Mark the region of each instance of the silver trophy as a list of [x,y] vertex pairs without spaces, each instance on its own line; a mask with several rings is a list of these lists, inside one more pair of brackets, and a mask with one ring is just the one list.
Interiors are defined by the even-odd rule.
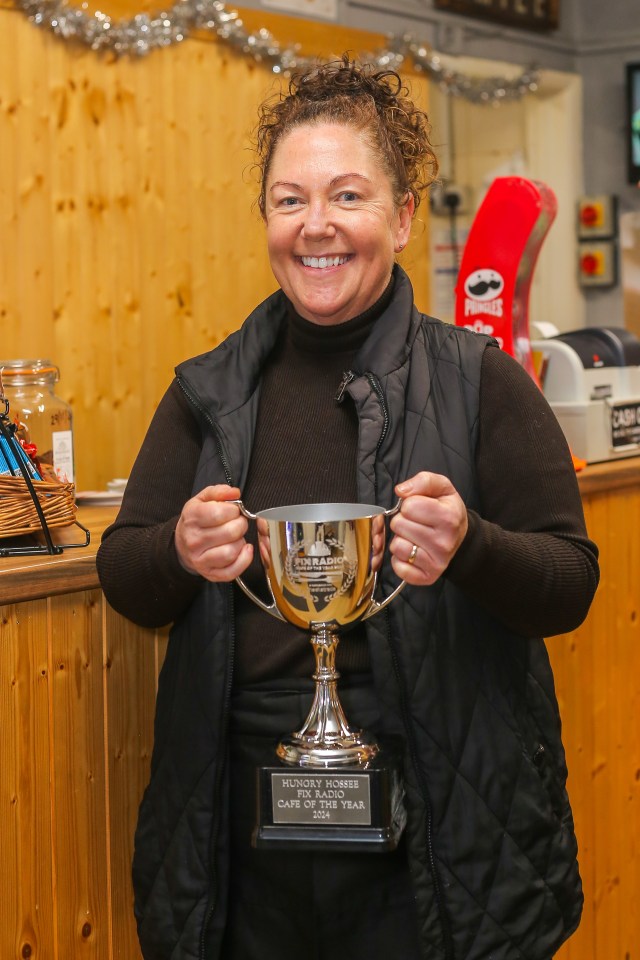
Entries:
[[[385,520],[399,510],[400,502],[390,511],[371,505],[338,503],[297,505],[270,509],[252,514],[237,500],[243,515],[257,523],[258,546],[273,602],[266,605],[237,577],[240,588],[264,611],[309,632],[315,656],[315,692],[311,709],[302,728],[281,740],[276,749],[281,767],[263,767],[259,781],[259,821],[254,840],[257,846],[269,844],[312,846],[316,843],[363,848],[367,840],[377,849],[392,849],[397,843],[404,821],[399,761],[394,751],[382,747],[369,733],[350,729],[337,693],[336,651],[341,632],[381,611],[406,586],[403,580],[384,601],[374,599],[377,576],[385,551]],[[309,772],[307,776],[283,772],[283,766]],[[349,776],[335,775],[342,772],[349,768]]]

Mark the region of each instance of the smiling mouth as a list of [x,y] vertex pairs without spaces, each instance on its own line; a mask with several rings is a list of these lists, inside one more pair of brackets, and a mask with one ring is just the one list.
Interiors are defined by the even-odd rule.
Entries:
[[299,258],[303,265],[315,269],[324,269],[330,267],[335,267],[346,263],[350,258],[350,256],[325,256],[319,257],[303,256]]

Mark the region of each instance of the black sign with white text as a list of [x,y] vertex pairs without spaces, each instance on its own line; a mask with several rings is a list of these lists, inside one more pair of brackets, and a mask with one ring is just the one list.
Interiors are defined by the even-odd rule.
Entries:
[[614,448],[636,444],[640,444],[640,404],[635,402],[617,403],[612,405],[611,414],[611,446]]

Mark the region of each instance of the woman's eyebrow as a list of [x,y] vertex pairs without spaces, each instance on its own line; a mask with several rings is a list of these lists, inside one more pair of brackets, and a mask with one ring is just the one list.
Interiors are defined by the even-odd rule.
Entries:
[[270,186],[269,191],[273,190],[277,187],[283,187],[291,189],[301,190],[302,188],[300,185],[294,182],[284,181],[276,181]]
[[[344,181],[356,179],[369,183],[369,178],[362,174],[355,172],[346,173],[337,175],[329,182],[329,186],[334,186]],[[282,181],[275,181],[269,188],[269,192],[273,191],[275,188],[279,187],[296,190],[303,190],[302,186],[296,182]]]
[[354,172],[349,172],[351,173],[340,174],[335,177],[330,181],[330,185],[335,185],[345,180],[349,180],[356,179],[364,181],[368,183],[371,182],[368,177],[360,173]]

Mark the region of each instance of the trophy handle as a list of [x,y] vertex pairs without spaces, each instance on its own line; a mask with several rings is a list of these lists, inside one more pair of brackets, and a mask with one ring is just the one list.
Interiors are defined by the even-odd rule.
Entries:
[[249,520],[257,520],[257,514],[253,514],[246,508],[241,500],[230,500],[225,502],[237,505],[244,516]]
[[[365,620],[383,610],[389,603],[396,598],[406,585],[406,581],[402,580],[390,595],[381,601],[371,600],[367,610],[361,619]],[[391,517],[400,511],[402,505],[403,499],[399,498],[395,506],[384,511],[384,517]]]
[[[280,612],[274,602],[270,605],[266,604],[252,592],[250,588],[246,585],[240,576],[235,578],[238,585],[247,596],[262,610],[279,620],[284,621],[285,619]],[[239,508],[241,513],[249,520],[256,520],[257,516],[246,509],[241,500],[231,500],[225,502],[236,504]]]

